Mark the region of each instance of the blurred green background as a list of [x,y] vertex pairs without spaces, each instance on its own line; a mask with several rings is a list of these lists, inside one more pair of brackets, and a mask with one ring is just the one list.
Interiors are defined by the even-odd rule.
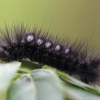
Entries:
[[67,36],[71,38],[71,40],[73,40],[77,38],[78,35],[81,39],[87,38],[86,39],[86,40],[90,40],[90,43],[94,43],[92,44],[99,48],[97,49],[100,51],[99,49],[100,48],[99,44],[100,40],[100,0],[0,0],[0,27],[4,26],[5,21],[8,25],[11,25],[22,21],[30,26],[35,25],[40,28],[43,27],[43,30],[47,30],[50,29],[51,33],[55,34],[54,35],[58,34],[61,37],[65,39],[67,39]]

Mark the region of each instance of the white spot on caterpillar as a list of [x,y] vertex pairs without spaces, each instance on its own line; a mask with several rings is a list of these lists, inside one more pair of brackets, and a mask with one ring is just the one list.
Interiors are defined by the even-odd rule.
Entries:
[[38,39],[37,42],[38,45],[42,45],[44,41],[42,40],[44,39]]
[[45,44],[45,48],[50,48],[52,44],[50,43],[52,42],[46,42]]
[[71,50],[67,48],[66,50],[65,48],[65,54],[68,54],[70,51]]
[[31,34],[30,34],[26,36],[26,41],[30,43],[31,42],[34,40],[34,36]]
[[60,51],[61,50],[61,46],[60,45],[56,45],[55,50],[56,51]]

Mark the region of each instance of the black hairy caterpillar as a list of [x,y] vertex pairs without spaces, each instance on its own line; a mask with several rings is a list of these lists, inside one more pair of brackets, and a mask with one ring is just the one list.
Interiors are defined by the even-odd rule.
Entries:
[[34,30],[32,31],[27,31],[25,27],[22,25],[19,27],[15,26],[17,27],[10,28],[6,27],[5,31],[1,30],[0,33],[1,37],[0,35],[1,42],[0,40],[0,59],[5,62],[15,60],[21,61],[22,59],[27,58],[34,62],[34,61],[39,63],[40,64],[44,64],[52,66],[71,75],[78,75],[82,81],[88,84],[90,83],[94,84],[94,83],[99,81],[100,62],[100,59],[94,58],[90,56],[91,57],[89,57],[86,52],[88,51],[83,51],[83,45],[84,43],[80,45],[76,45],[79,43],[67,44],[69,43],[64,44],[56,41],[52,41],[52,37],[51,39],[50,36],[43,35],[43,36],[39,34],[42,34],[41,30],[39,31]]

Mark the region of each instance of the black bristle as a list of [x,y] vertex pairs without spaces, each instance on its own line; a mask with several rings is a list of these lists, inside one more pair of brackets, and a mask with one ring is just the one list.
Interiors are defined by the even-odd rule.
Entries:
[[84,42],[83,41],[81,45],[77,45],[79,44],[75,42],[75,43],[68,45],[68,43],[65,44],[67,45],[63,45],[55,41],[54,43],[51,39],[50,41],[50,37],[46,37],[46,35],[42,36],[39,35],[42,34],[41,31],[35,32],[37,31],[27,32],[25,27],[21,26],[19,29],[17,26],[9,30],[6,26],[6,31],[1,31],[2,37],[0,43],[0,59],[6,62],[9,61],[15,60],[20,61],[25,58],[27,58],[34,62],[38,62],[40,64],[44,64],[49,65],[60,70],[65,72],[71,75],[76,75],[80,76],[81,80],[84,82],[89,84],[90,83],[94,84],[97,80],[98,82],[99,74],[100,67],[99,69],[100,61],[100,59],[94,59],[90,57],[87,55],[87,51],[82,51],[84,50],[83,46]]

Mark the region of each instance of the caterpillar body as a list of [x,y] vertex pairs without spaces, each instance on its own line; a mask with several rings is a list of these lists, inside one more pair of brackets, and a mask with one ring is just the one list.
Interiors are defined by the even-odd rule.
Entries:
[[99,73],[100,69],[100,59],[97,59],[87,55],[86,51],[82,51],[86,49],[84,49],[82,44],[78,46],[76,42],[72,44],[66,43],[64,43],[64,44],[59,41],[55,41],[49,36],[43,34],[41,33],[43,32],[34,30],[28,32],[24,26],[18,27],[17,26],[10,29],[6,27],[5,31],[1,30],[0,33],[1,37],[0,38],[0,58],[1,60],[6,62],[14,60],[20,61],[25,58],[27,58],[34,62],[38,62],[40,64],[44,64],[49,65],[51,66],[67,73],[70,75],[76,75],[80,76],[81,81],[82,81],[88,84],[90,83],[94,84],[94,83],[99,81],[99,77],[100,77]]

